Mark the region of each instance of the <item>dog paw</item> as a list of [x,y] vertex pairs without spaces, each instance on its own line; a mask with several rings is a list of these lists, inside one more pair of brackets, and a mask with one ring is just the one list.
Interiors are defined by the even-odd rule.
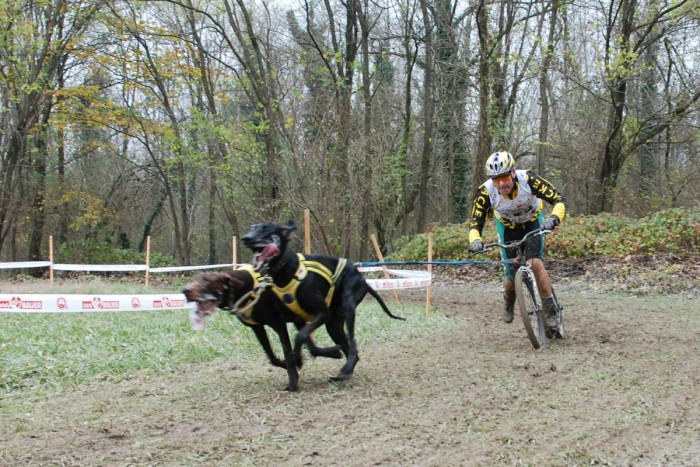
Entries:
[[352,374],[345,374],[339,373],[338,375],[330,377],[328,381],[332,383],[345,381],[351,378]]

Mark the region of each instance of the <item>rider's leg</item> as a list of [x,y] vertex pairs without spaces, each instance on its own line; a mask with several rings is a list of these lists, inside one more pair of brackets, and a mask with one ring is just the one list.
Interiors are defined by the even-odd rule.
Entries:
[[541,298],[543,299],[552,297],[552,289],[551,280],[548,273],[545,268],[542,260],[538,258],[533,258],[528,261],[532,268],[537,284],[539,293]]
[[[526,253],[533,271],[542,303],[543,313],[549,327],[558,327],[557,316],[557,306],[553,297],[553,293],[551,280],[542,260],[544,256],[544,236],[540,236],[532,239],[526,247]],[[538,217],[537,222],[527,230],[538,229],[542,223],[544,218],[544,210]]]
[[505,307],[502,316],[502,320],[507,323],[511,323],[514,318],[514,308],[516,297],[514,282],[510,279],[506,278],[504,280],[504,297]]
[[[506,323],[511,324],[514,318],[514,307],[516,298],[514,282],[514,268],[512,263],[504,263],[504,292],[503,296],[504,300],[504,310],[502,314],[502,320]],[[506,240],[506,226],[496,218],[495,220],[496,228],[499,237],[499,241],[503,244]],[[506,260],[515,257],[515,253],[502,248],[500,250],[502,260]]]
[[536,281],[539,293],[542,300],[542,305],[547,325],[551,327],[558,327],[557,314],[557,306],[555,302],[550,278],[541,259],[537,258],[533,258],[529,260],[529,262],[532,268]]

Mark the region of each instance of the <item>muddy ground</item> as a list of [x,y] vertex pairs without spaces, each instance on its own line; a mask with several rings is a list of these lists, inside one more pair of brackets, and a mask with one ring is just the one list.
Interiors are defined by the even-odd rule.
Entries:
[[[660,277],[630,287],[628,280],[601,266],[595,280],[585,266],[559,270],[556,293],[565,306],[568,338],[539,351],[533,350],[518,319],[509,325],[500,321],[499,282],[492,277],[468,277],[447,273],[432,289],[434,315],[446,323],[423,335],[407,335],[388,342],[371,342],[358,335],[361,359],[352,380],[331,385],[326,378],[339,370],[338,360],[310,359],[301,371],[300,393],[285,393],[286,374],[259,359],[194,366],[186,372],[138,377],[125,382],[88,384],[66,393],[5,397],[1,404],[23,407],[0,424],[0,461],[4,465],[344,465],[356,466],[379,465],[700,465],[700,297],[696,262],[687,266],[662,294],[657,291]],[[425,291],[401,291],[400,300],[425,303]]]

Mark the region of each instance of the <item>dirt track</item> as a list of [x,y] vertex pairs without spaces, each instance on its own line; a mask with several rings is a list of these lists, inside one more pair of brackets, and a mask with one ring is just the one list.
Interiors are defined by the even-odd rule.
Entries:
[[[340,366],[336,360],[311,359],[302,370],[299,394],[283,393],[286,374],[259,359],[237,360],[195,367],[191,371],[155,377],[138,377],[122,384],[89,384],[70,394],[36,400],[13,397],[2,399],[2,404],[18,404],[24,407],[0,426],[2,465],[460,465],[700,465],[700,352],[698,299],[692,294],[638,297],[604,294],[573,281],[563,281],[556,290],[565,306],[569,338],[541,351],[533,351],[519,320],[508,326],[500,321],[500,302],[489,297],[499,296],[495,280],[464,285],[454,284],[432,287],[436,318],[445,322],[426,335],[403,337],[391,342],[368,342],[359,336],[361,359],[353,379],[338,386],[325,382]],[[424,301],[424,292],[402,293],[403,300]]]

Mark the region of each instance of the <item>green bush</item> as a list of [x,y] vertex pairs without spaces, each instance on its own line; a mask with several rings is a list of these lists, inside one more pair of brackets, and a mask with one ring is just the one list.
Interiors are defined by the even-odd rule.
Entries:
[[[628,255],[667,253],[678,254],[700,254],[700,207],[662,211],[640,219],[635,219],[608,213],[592,216],[568,217],[555,235],[547,236],[547,253],[549,257],[563,259],[596,256],[624,257]],[[468,228],[465,223],[433,228],[433,260],[453,261],[471,258],[468,248]],[[428,234],[421,234],[414,237],[404,238],[398,242],[396,251],[387,259],[393,261],[425,261],[427,257]],[[491,221],[486,224],[483,234],[485,241],[496,241],[496,234]],[[491,256],[498,256],[492,251]]]
[[700,250],[700,208],[692,208],[661,211],[640,219],[631,219],[617,215],[605,214],[567,219],[565,224],[559,233],[548,238],[547,249],[549,255],[560,258],[574,258],[586,256],[606,256],[623,257],[631,255],[665,253],[684,254],[698,254]]
[[[79,241],[68,242],[60,245],[56,252],[55,261],[59,263],[88,264],[146,264],[146,259],[145,254],[132,249],[125,249],[116,247],[106,242],[100,242],[84,239]],[[150,258],[150,267],[159,267],[178,266],[177,262],[172,256],[156,253],[151,253]]]

